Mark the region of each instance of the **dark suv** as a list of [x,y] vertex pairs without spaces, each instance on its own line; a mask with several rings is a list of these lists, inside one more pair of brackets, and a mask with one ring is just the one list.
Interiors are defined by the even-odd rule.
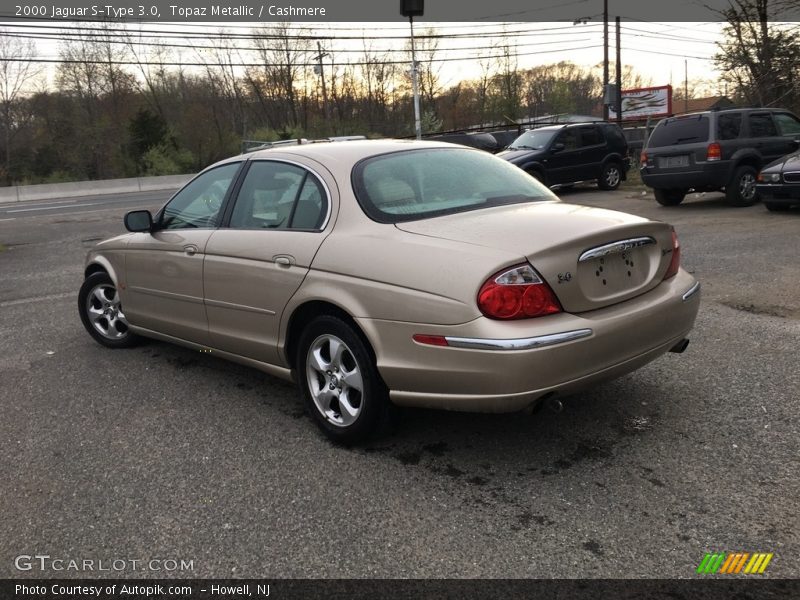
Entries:
[[800,119],[788,111],[776,109],[749,108],[700,112],[663,119],[655,127],[641,155],[641,176],[644,183],[654,189],[656,199],[660,204],[669,206],[680,204],[689,190],[702,191],[724,190],[727,202],[734,206],[749,206],[758,201],[756,178],[761,167],[798,148],[800,135]]
[[596,180],[600,189],[613,190],[625,179],[629,166],[628,145],[621,129],[616,124],[603,123],[580,123],[542,127],[526,131],[505,150],[496,155],[516,165],[549,186],[571,184],[581,181]]

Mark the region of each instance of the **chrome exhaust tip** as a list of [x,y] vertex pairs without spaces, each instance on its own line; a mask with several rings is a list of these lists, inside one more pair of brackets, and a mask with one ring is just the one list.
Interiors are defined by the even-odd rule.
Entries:
[[689,339],[684,338],[672,347],[668,352],[677,353],[683,353],[686,349],[689,344]]

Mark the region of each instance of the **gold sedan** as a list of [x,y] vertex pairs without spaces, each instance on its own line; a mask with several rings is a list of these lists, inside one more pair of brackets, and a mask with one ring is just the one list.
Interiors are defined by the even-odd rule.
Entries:
[[397,405],[495,412],[515,411],[632,371],[668,351],[683,351],[700,305],[699,283],[680,267],[680,246],[670,225],[613,211],[566,204],[519,168],[481,151],[440,143],[393,141],[350,141],[278,147],[232,158],[208,167],[178,192],[159,212],[135,211],[125,215],[126,234],[101,242],[89,253],[78,304],[82,321],[93,338],[109,348],[128,347],[143,336],[181,344],[297,381],[310,413],[329,438],[352,444],[384,429]]

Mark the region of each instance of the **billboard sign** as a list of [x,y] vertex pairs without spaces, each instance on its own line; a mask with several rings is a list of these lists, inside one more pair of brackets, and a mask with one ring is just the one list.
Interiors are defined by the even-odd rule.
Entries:
[[[621,94],[622,102],[622,120],[633,120],[644,119],[648,117],[660,117],[672,115],[672,86],[661,86],[623,90]],[[617,118],[615,107],[611,106],[609,110],[609,121]]]

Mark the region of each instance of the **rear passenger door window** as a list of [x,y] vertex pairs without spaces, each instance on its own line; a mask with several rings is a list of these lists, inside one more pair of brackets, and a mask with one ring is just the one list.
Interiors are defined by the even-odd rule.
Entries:
[[296,229],[315,230],[321,228],[328,209],[327,200],[321,184],[313,174],[296,165],[275,161],[252,161],[239,190],[229,223],[229,228],[248,229]]
[[749,130],[750,137],[756,138],[761,137],[772,137],[778,135],[777,129],[770,113],[752,113],[748,116]]
[[734,113],[730,114],[721,114],[718,118],[718,140],[732,140],[738,138],[741,130],[742,117],[741,113]]
[[774,117],[780,131],[780,134],[785,136],[792,135],[796,135],[800,134],[800,120],[788,113],[776,113]]
[[590,179],[596,177],[607,153],[604,135],[598,126],[591,125],[579,128],[582,152],[580,162],[575,168],[575,179]]
[[792,150],[793,139],[779,135],[772,113],[766,112],[760,112],[756,113],[751,113],[748,118],[750,137],[758,141],[753,144],[760,155],[761,163],[766,164],[788,153]]
[[602,132],[597,127],[591,126],[593,127],[584,127],[580,128],[581,140],[581,146],[586,147],[599,145],[605,142]]

